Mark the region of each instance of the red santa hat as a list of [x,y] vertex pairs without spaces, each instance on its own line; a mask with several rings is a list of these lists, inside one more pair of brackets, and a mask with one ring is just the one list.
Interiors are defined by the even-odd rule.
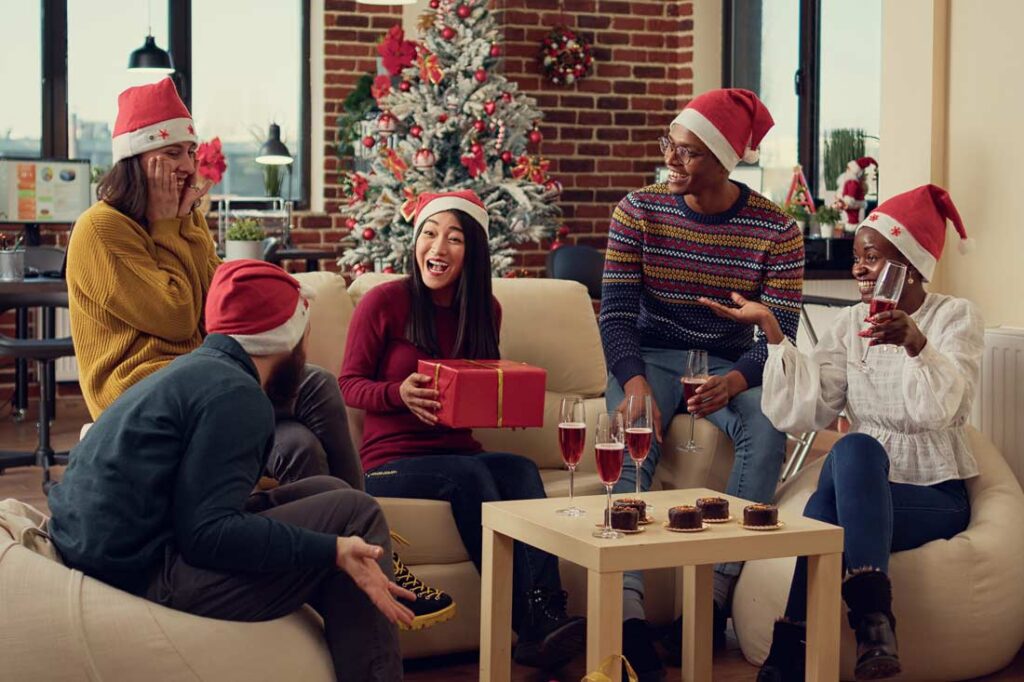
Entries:
[[304,335],[309,319],[309,301],[313,299],[312,292],[278,266],[259,260],[240,259],[227,262],[218,267],[211,283],[205,307],[206,328],[208,332],[228,335],[238,342],[249,355],[260,356],[288,352],[296,347]]
[[882,203],[858,226],[858,231],[866,227],[872,228],[896,247],[920,273],[925,281],[930,281],[945,244],[947,218],[952,222],[960,238],[958,248],[961,253],[968,253],[973,247],[973,240],[968,238],[961,218],[947,191],[935,185],[929,184],[895,196]]
[[418,196],[415,210],[414,225],[414,232],[418,232],[422,224],[431,216],[444,211],[459,210],[468,214],[480,224],[486,235],[489,234],[489,215],[482,201],[476,193],[469,189],[465,190],[437,193],[424,193]]
[[848,162],[847,168],[859,178],[867,167],[872,166],[878,167],[877,161],[871,157],[862,157],[858,159]]
[[171,79],[165,78],[156,83],[126,89],[118,96],[118,112],[112,138],[113,162],[179,142],[198,142],[191,115],[180,98]]
[[709,149],[728,171],[732,171],[741,160],[751,164],[759,159],[758,148],[762,139],[773,126],[774,122],[768,110],[753,91],[741,89],[716,89],[700,95],[692,100],[687,106],[672,122],[672,126],[679,125],[693,132]]

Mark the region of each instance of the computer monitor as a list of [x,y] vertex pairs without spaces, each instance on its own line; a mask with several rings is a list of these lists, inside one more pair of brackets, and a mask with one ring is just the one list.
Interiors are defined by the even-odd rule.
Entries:
[[90,184],[90,162],[86,159],[43,159],[0,157],[0,223],[18,223],[35,225],[57,223],[74,223],[78,218],[92,203]]

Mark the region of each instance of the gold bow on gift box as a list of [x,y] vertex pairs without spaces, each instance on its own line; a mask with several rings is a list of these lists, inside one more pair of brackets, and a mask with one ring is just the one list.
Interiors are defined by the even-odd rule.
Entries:
[[605,658],[601,663],[597,671],[589,672],[580,682],[610,682],[609,668],[613,665],[619,665],[620,660],[625,666],[629,682],[638,682],[638,678],[634,670],[626,658],[618,654],[614,654]]

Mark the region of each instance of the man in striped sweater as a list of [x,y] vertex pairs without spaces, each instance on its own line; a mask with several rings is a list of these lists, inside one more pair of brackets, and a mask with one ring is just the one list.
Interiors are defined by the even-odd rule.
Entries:
[[[764,337],[751,326],[718,317],[704,302],[732,303],[733,292],[771,307],[786,335],[795,341],[800,311],[804,256],[802,236],[796,225],[777,205],[728,176],[740,160],[755,162],[756,148],[773,123],[770,114],[753,92],[728,88],[697,96],[672,123],[668,136],[659,138],[670,180],[629,193],[616,207],[611,221],[603,280],[600,326],[609,373],[607,408],[624,410],[629,396],[652,396],[656,438],[641,473],[642,489],[648,489],[661,454],[661,435],[677,412],[688,411],[713,423],[734,441],[735,458],[726,493],[757,501],[771,502],[785,453],[785,435],[777,431],[761,412],[761,374],[768,353]],[[660,679],[662,670],[644,614],[642,576],[635,572],[625,577],[623,652],[648,680]],[[715,641],[723,642],[728,598],[742,565],[726,564],[715,567]],[[681,380],[688,349],[707,350],[711,377],[684,406]],[[626,467],[616,488],[620,493],[635,490],[635,468]],[[679,631],[675,629],[666,638],[678,652]]]

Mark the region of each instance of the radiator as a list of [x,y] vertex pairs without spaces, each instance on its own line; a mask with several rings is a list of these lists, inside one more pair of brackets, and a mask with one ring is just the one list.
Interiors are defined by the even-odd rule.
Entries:
[[990,438],[1003,455],[1018,480],[1024,485],[1024,329],[1003,327],[997,327],[986,330],[979,392],[974,402],[971,423]]

